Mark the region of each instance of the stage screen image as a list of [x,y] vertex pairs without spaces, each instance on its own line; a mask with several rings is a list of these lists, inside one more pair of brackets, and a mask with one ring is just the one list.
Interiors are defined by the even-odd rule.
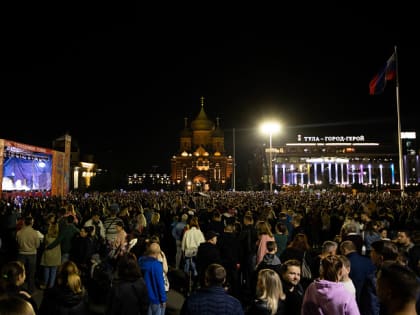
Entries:
[[3,165],[3,172],[2,187],[3,191],[31,191],[35,190],[42,191],[50,191],[52,184],[52,155],[49,154],[27,151],[14,147],[5,147]]

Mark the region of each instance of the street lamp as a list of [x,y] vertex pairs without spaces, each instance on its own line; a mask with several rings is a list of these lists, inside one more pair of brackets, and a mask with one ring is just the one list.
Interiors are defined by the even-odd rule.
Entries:
[[266,122],[261,125],[261,130],[264,134],[268,134],[269,136],[269,181],[270,193],[272,193],[273,176],[272,161],[272,135],[278,133],[280,130],[280,124],[276,122]]

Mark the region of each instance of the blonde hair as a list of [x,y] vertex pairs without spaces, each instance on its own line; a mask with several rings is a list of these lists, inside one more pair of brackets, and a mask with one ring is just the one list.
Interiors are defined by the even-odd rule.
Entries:
[[271,269],[261,269],[258,274],[257,287],[257,296],[261,299],[266,301],[272,315],[276,314],[278,307],[278,299],[284,300],[286,298],[279,275],[275,271]]
[[146,228],[147,226],[147,221],[145,215],[143,213],[139,213],[137,216],[137,220],[138,226],[142,228]]
[[72,273],[73,274],[69,274],[67,278],[67,285],[71,290],[73,293],[78,294],[82,292],[83,290],[83,289],[80,276],[78,274]]
[[258,221],[256,224],[256,228],[259,235],[263,234],[267,234],[271,237],[273,237],[273,234],[271,230],[271,225],[266,221]]
[[76,215],[77,213],[75,209],[75,206],[73,204],[69,203],[66,208],[66,212],[72,214],[72,215]]
[[68,280],[69,275],[70,275],[74,274],[79,275],[80,272],[78,267],[77,266],[74,262],[69,260],[69,261],[64,262],[63,264],[58,267],[57,275],[57,279],[56,280],[58,285],[64,285]]
[[153,212],[152,214],[150,223],[153,224],[158,224],[160,220],[160,214],[157,212]]

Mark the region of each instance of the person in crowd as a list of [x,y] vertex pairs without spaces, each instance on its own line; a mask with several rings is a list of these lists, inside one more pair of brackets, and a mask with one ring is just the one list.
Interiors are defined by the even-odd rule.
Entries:
[[404,253],[408,259],[408,265],[420,278],[420,245],[414,243],[413,238],[413,232],[409,230],[401,230],[397,232],[397,237],[396,241],[400,252]]
[[312,277],[313,279],[317,279],[318,278],[320,274],[320,270],[321,260],[325,257],[332,254],[335,255],[337,252],[338,247],[338,243],[334,241],[329,240],[325,240],[327,241],[324,241],[321,247],[321,253],[313,258],[311,266]]
[[197,253],[196,259],[199,282],[200,286],[204,286],[205,278],[205,271],[209,265],[215,263],[222,264],[222,260],[221,258],[220,251],[217,245],[217,241],[220,234],[212,230],[210,230],[205,233],[205,242],[201,243],[198,248]]
[[372,262],[372,260],[358,253],[356,246],[351,240],[347,240],[340,243],[339,247],[340,249],[340,253],[348,258],[350,262],[351,267],[350,271],[349,276],[352,280],[356,290],[356,300],[360,308],[362,290],[371,274],[375,273],[376,269],[375,265]]
[[136,217],[136,224],[134,230],[135,235],[143,235],[145,236],[149,234],[148,229],[148,225],[147,220],[143,212],[140,212]]
[[54,248],[60,244],[61,248],[61,264],[69,260],[72,247],[73,239],[76,235],[80,233],[80,229],[75,226],[74,221],[74,215],[70,215],[64,218],[64,223],[60,229],[59,227],[59,235],[52,243],[44,248],[48,250]]
[[27,288],[30,293],[33,293],[35,289],[35,277],[36,271],[37,251],[40,246],[41,242],[40,236],[38,232],[33,228],[34,220],[32,216],[26,216],[24,219],[24,226],[17,232],[16,236],[18,248],[18,254],[17,259],[23,263],[25,267],[26,276]]
[[343,266],[341,279],[340,280],[343,284],[346,289],[356,298],[356,289],[352,280],[349,276],[349,274],[351,270],[351,263],[349,259],[346,256],[342,255],[338,255],[338,256],[342,261]]
[[130,220],[131,222],[130,213],[130,207],[128,206],[124,206],[120,212],[118,213],[118,217],[121,218],[124,224],[123,223],[124,230],[128,232],[129,233],[131,233],[131,225]]
[[[158,257],[158,259],[162,264],[164,276],[165,290],[168,293],[170,286],[168,275],[169,268],[167,259],[165,254],[163,250],[161,248],[160,254]],[[160,247],[160,240],[158,236],[156,235],[152,235],[154,236],[151,236],[148,242],[148,246],[153,243],[157,243]]]
[[275,231],[274,236],[277,246],[277,250],[276,255],[280,258],[281,255],[286,248],[287,247],[288,239],[288,230],[285,222],[280,221],[275,224]]
[[[56,277],[57,269],[61,264],[61,248],[60,244],[51,249],[45,249],[42,254],[40,264],[43,268],[43,281],[40,286],[41,289],[50,288],[54,287]],[[47,247],[56,240],[59,234],[59,228],[58,223],[52,221],[49,225],[48,230],[45,236],[44,241],[44,246]]]
[[327,208],[323,208],[320,213],[321,227],[320,237],[322,242],[333,239],[333,236],[331,232],[331,211]]
[[81,272],[82,281],[85,281],[89,273],[89,269],[91,264],[91,258],[94,253],[95,255],[95,246],[92,234],[94,230],[94,226],[82,226],[80,230],[79,234],[74,236],[73,242],[71,247],[70,260],[76,263]]
[[74,220],[73,221],[76,226],[78,226],[80,221],[82,220],[82,218],[80,212],[77,211],[73,203],[68,203],[65,208],[65,210],[64,217],[73,216]]
[[262,260],[267,251],[266,245],[268,241],[275,241],[271,228],[270,224],[266,221],[259,221],[256,225],[257,232],[258,238],[257,243],[256,264],[254,268],[255,269]]
[[205,286],[194,292],[184,300],[180,313],[180,315],[194,315],[198,314],[217,315],[244,315],[243,307],[238,299],[228,294],[225,289],[224,286],[226,279],[226,272],[223,266],[219,264],[210,264],[205,271]]
[[240,265],[240,244],[236,234],[235,225],[230,223],[224,227],[224,231],[217,239],[217,244],[216,244],[219,249],[221,261],[227,273],[227,279],[228,293],[238,298],[241,290],[240,287],[239,271]]
[[249,308],[246,313],[248,315],[281,315],[285,314],[285,304],[286,296],[283,290],[282,284],[278,273],[271,269],[259,269],[258,274],[256,288],[256,298]]
[[281,268],[280,270],[281,263],[280,258],[276,255],[277,251],[277,245],[275,241],[268,241],[266,245],[267,249],[267,253],[264,255],[263,259],[258,265],[256,271],[258,275],[259,270],[268,268],[269,269],[276,271],[280,276],[281,272]]
[[25,268],[24,264],[20,261],[11,261],[3,265],[1,269],[0,282],[0,295],[13,296],[21,298],[30,303],[35,313],[38,313],[38,307],[35,301],[29,292],[22,287],[25,281],[26,275]]
[[303,264],[304,260],[309,268],[314,264],[311,251],[311,247],[308,242],[306,234],[302,233],[297,233],[294,237],[292,241],[285,250],[280,257],[281,261],[286,261],[292,259],[300,260],[302,265],[301,270],[301,277],[300,282],[305,289],[312,280],[313,276],[304,274]]
[[0,297],[0,315],[36,315],[35,311],[31,303],[20,297],[16,296],[5,295]]
[[291,315],[301,315],[301,309],[303,300],[304,290],[300,282],[301,276],[301,262],[295,259],[291,259],[286,261],[282,263],[281,268],[281,279],[284,292],[286,296],[285,305],[284,310],[285,308],[284,314]]
[[106,308],[105,315],[118,315],[122,314],[127,315],[148,315],[149,299],[146,284],[143,278],[136,256],[132,253],[127,253],[119,259],[117,266],[117,271],[116,278],[114,278],[108,299]]
[[377,294],[376,286],[377,284],[377,273],[381,268],[385,261],[396,261],[399,257],[399,253],[398,248],[395,242],[383,240],[372,242],[371,247],[370,258],[376,269],[370,273],[367,277],[363,285],[362,291],[360,295],[359,307],[362,314],[371,314],[376,315],[385,313],[381,312],[381,306]]
[[221,211],[215,210],[211,212],[213,213],[212,214],[211,219],[208,223],[206,227],[206,231],[212,230],[222,235],[224,231],[224,227],[225,225],[223,219],[222,221],[222,216],[220,212]]
[[155,235],[159,237],[160,241],[163,242],[165,237],[166,232],[164,231],[166,230],[165,223],[161,220],[161,216],[159,212],[155,210],[152,214],[151,218],[150,223],[148,226],[149,231],[149,235],[151,236]]
[[376,290],[379,301],[382,305],[384,305],[387,311],[386,315],[395,315],[399,314],[412,315],[418,314],[416,310],[416,304],[420,288],[420,283],[415,273],[409,268],[393,261],[385,261],[382,265],[377,275],[377,286]]
[[175,269],[179,269],[182,257],[182,247],[181,247],[183,232],[184,234],[184,229],[187,225],[188,215],[185,213],[181,215],[181,220],[176,223],[173,227],[171,231],[171,234],[175,240],[176,244],[175,268]]
[[352,241],[356,247],[357,252],[362,255],[362,250],[364,243],[362,235],[360,233],[360,228],[358,223],[353,219],[352,218],[349,222],[344,224],[341,231],[341,242],[348,240]]
[[115,262],[122,256],[127,252],[127,234],[125,230],[124,229],[124,225],[123,221],[118,221],[116,224],[116,233],[113,241],[111,244],[111,258],[115,260]]
[[84,224],[84,227],[92,226],[94,227],[94,231],[92,234],[93,238],[97,240],[99,242],[106,239],[105,234],[105,229],[103,223],[101,219],[101,216],[99,211],[93,211],[92,214],[91,218],[87,220]]
[[245,306],[247,304],[252,300],[253,296],[254,289],[252,283],[252,279],[253,273],[256,267],[256,254],[257,232],[254,226],[254,221],[252,213],[246,213],[243,218],[243,227],[238,236],[240,246],[239,250],[240,260],[240,278],[242,279],[241,292],[241,300]]
[[188,230],[185,231],[182,239],[181,246],[185,260],[184,270],[187,274],[191,274],[194,279],[195,284],[197,281],[198,273],[196,263],[196,257],[199,245],[206,241],[203,233],[200,229],[198,221],[198,217],[193,216],[190,221]]
[[137,258],[143,255],[145,251],[147,246],[146,241],[149,237],[148,226],[147,220],[142,210],[135,216],[135,221],[133,224],[133,229],[131,233],[131,238],[137,238],[137,242],[136,244],[130,251],[136,254]]
[[392,240],[389,237],[388,229],[384,227],[382,228],[380,228],[379,231],[380,235],[382,240]]
[[165,313],[167,298],[165,288],[163,267],[161,262],[157,259],[161,256],[161,249],[158,243],[151,243],[148,247],[148,249],[145,256],[141,256],[138,260],[139,265],[144,277],[150,302],[148,309],[148,315],[164,315]]
[[378,229],[379,228],[377,222],[373,220],[369,220],[364,224],[363,233],[363,239],[365,247],[365,255],[369,257],[371,249],[371,245],[373,242],[381,239],[381,236]]
[[108,216],[104,219],[103,223],[105,231],[105,236],[106,240],[109,244],[113,244],[117,235],[118,231],[117,230],[117,223],[122,223],[123,225],[123,220],[117,216],[120,210],[120,206],[116,203],[112,203],[108,208]]
[[259,272],[260,270],[265,269],[270,269],[278,273],[278,274],[280,278],[281,272],[281,264],[280,260],[277,256],[276,254],[277,250],[277,245],[275,241],[268,241],[266,246],[268,251],[265,255],[263,259],[258,265],[253,275],[253,282],[252,286],[254,289],[254,294],[255,296],[255,291],[257,287],[257,283]]
[[186,258],[187,257],[191,257],[196,256],[197,251],[198,247],[201,243],[205,242],[205,238],[203,233],[200,229],[198,221],[198,217],[194,216],[195,217],[192,217],[190,221],[188,230],[185,231],[183,237],[181,247],[182,245],[182,250]]
[[360,315],[359,309],[354,296],[346,290],[341,282],[342,270],[343,266],[342,261],[337,255],[329,255],[322,260],[321,263],[320,279],[317,279],[309,285],[305,292],[302,305],[302,315],[326,314],[343,315]]
[[87,293],[84,287],[83,287],[81,279],[79,275],[80,272],[76,264],[70,260],[68,260],[59,267],[57,277],[56,285],[52,288],[45,290],[44,295],[39,310],[41,315],[65,315],[70,314],[85,315],[89,315],[88,308]]

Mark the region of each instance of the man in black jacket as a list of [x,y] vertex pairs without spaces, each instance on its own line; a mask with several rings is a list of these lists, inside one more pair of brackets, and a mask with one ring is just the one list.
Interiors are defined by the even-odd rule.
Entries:
[[197,251],[196,260],[197,269],[200,286],[204,286],[204,279],[205,271],[209,265],[215,263],[222,264],[221,256],[220,255],[220,251],[216,244],[217,244],[217,238],[220,234],[216,232],[212,230],[205,232],[205,239],[206,241],[200,244]]
[[252,301],[254,288],[252,288],[252,276],[254,271],[256,267],[256,243],[258,238],[256,230],[254,226],[254,222],[253,218],[251,214],[245,214],[243,220],[243,228],[238,237],[240,244],[240,266],[241,292],[242,295],[241,300],[244,305],[245,305]]
[[281,274],[281,279],[283,287],[284,292],[286,296],[285,305],[285,314],[292,315],[300,315],[301,311],[304,293],[304,290],[300,282],[301,276],[301,262],[295,259],[291,259],[282,263]]

